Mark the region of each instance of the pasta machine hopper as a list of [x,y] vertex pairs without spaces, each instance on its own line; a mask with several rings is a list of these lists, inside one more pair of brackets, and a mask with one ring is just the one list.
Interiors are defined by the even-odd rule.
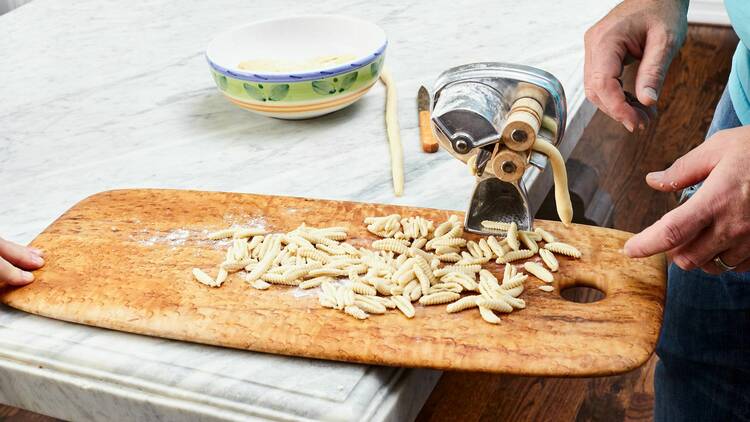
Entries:
[[541,204],[530,204],[528,192],[548,164],[548,157],[535,149],[537,138],[558,147],[562,140],[566,121],[566,101],[562,85],[554,76],[544,71],[528,66],[489,62],[469,64],[449,69],[441,74],[435,84],[431,99],[431,122],[433,131],[441,147],[469,166],[476,179],[465,221],[465,230],[475,233],[494,233],[481,226],[484,220],[516,222],[520,230],[532,230],[533,214]]

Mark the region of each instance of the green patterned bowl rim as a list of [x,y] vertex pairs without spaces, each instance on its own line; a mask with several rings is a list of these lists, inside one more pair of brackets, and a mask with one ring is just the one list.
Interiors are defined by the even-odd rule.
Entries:
[[[225,76],[245,81],[258,82],[289,82],[308,81],[340,75],[360,68],[369,65],[383,55],[386,49],[388,42],[384,34],[384,43],[372,53],[368,55],[347,63],[334,67],[305,72],[281,73],[264,73],[246,72],[221,66],[209,57],[210,44],[205,53],[205,57],[210,67],[219,73]],[[242,27],[227,30],[226,32],[231,32]],[[348,16],[345,18],[360,20]]]
[[210,59],[207,53],[205,56],[208,63],[215,71],[229,77],[246,81],[257,82],[294,82],[314,80],[322,78],[326,78],[343,74],[366,66],[370,64],[383,54],[387,46],[387,41],[374,53],[363,59],[343,65],[323,70],[308,72],[281,74],[263,74],[242,72],[228,69],[217,64]]

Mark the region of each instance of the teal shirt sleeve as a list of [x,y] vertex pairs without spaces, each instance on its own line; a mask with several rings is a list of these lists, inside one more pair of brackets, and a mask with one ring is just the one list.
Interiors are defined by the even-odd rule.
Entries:
[[750,125],[750,101],[748,89],[750,84],[750,53],[746,47],[740,42],[734,54],[732,68],[728,83],[728,87],[733,106],[742,125]]
[[725,5],[733,27],[740,39],[740,42],[733,57],[732,69],[730,75],[728,83],[728,88],[733,105],[739,119],[743,125],[750,125],[750,52],[747,47],[750,46],[750,0],[725,0]]

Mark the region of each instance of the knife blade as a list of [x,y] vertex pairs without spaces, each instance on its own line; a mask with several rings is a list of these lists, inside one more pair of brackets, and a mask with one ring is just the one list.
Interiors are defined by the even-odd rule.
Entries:
[[423,151],[429,153],[435,153],[438,149],[438,144],[432,132],[430,121],[430,113],[429,106],[430,102],[428,90],[423,85],[418,89],[417,104],[421,145]]

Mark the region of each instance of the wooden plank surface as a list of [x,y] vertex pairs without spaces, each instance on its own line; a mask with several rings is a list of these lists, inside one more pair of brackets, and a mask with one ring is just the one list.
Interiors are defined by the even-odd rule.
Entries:
[[[102,193],[83,200],[44,231],[32,244],[47,251],[47,263],[30,286],[2,291],[1,300],[11,306],[44,316],[136,333],[272,353],[375,364],[549,376],[575,376],[611,374],[630,370],[643,364],[651,354],[660,326],[664,294],[664,259],[627,260],[620,250],[629,233],[584,226],[563,227],[560,223],[538,221],[539,225],[582,249],[582,260],[561,259],[561,269],[556,275],[558,290],[578,283],[597,285],[608,297],[593,304],[576,303],[534,288],[542,282],[532,280],[523,296],[528,308],[504,316],[502,325],[484,323],[476,312],[447,314],[443,306],[417,307],[417,316],[410,321],[395,312],[361,321],[317,305],[316,294],[282,286],[256,292],[236,275],[218,290],[193,281],[190,270],[197,266],[211,271],[223,258],[225,245],[204,240],[207,232],[236,224],[262,226],[271,231],[289,231],[303,223],[313,226],[348,226],[351,244],[366,245],[374,238],[361,223],[366,216],[396,213],[421,216],[438,221],[446,220],[453,212],[370,204],[242,194],[163,190],[121,190]],[[498,274],[500,268],[493,263],[488,268]]]

